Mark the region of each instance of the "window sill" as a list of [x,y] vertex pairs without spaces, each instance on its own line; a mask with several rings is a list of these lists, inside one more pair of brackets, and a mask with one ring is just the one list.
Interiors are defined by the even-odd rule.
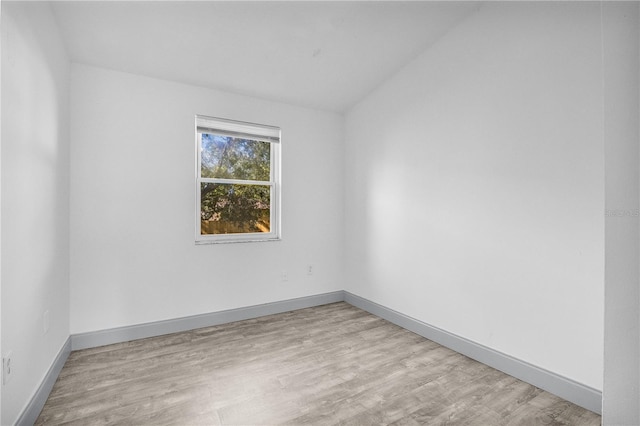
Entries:
[[247,243],[275,242],[281,241],[283,239],[280,237],[275,237],[271,238],[264,238],[242,239],[222,239],[200,240],[196,240],[194,245],[209,245],[224,244]]

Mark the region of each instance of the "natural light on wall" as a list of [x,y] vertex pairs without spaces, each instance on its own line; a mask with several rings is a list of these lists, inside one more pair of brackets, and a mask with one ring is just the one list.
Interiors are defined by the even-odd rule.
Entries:
[[196,123],[196,243],[242,242],[276,240],[280,239],[280,221],[279,217],[280,193],[280,128],[197,115]]

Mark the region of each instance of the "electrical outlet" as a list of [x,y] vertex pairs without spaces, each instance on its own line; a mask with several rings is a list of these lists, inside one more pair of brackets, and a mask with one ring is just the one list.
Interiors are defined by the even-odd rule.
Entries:
[[13,369],[12,352],[8,352],[2,359],[2,381],[3,385],[7,385],[10,381],[12,377],[13,372],[12,371]]
[[288,281],[288,274],[286,270],[282,270],[281,277],[281,281],[285,282]]
[[307,275],[311,276],[312,274],[313,276],[314,269],[313,265],[308,265],[307,268]]

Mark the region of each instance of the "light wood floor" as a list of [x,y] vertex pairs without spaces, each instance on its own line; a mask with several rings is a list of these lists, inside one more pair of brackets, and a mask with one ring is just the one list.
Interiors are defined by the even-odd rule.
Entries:
[[382,424],[415,425],[600,425],[600,416],[441,346],[345,303],[338,303],[181,333],[72,352],[68,359],[36,424],[121,425],[327,424],[375,425]]

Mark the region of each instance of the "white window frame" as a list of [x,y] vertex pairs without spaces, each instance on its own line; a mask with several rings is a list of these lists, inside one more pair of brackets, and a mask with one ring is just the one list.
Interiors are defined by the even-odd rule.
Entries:
[[[279,127],[258,124],[201,115],[196,115],[195,120],[196,157],[195,178],[196,199],[195,212],[195,244],[235,243],[239,242],[277,241],[281,239],[280,231],[281,227],[280,218],[281,203],[280,196],[280,145],[281,131]],[[252,185],[270,185],[270,232],[241,233],[229,234],[201,234],[201,183],[247,184]],[[228,179],[206,178],[201,177],[201,133],[236,136],[270,143],[271,148],[270,155],[270,181],[259,181]]]

